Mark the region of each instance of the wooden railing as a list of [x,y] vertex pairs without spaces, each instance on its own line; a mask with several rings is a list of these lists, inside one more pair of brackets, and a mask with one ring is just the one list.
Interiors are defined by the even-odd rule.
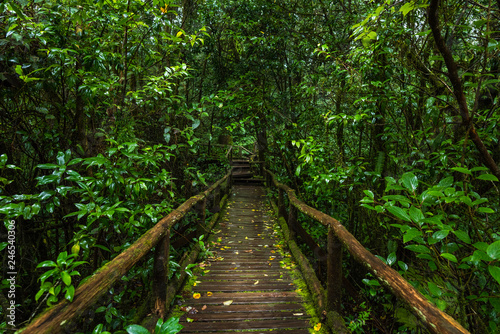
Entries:
[[166,310],[166,303],[169,254],[170,244],[170,230],[173,225],[180,220],[197,204],[200,215],[197,225],[202,227],[205,223],[205,208],[208,194],[214,193],[214,206],[218,206],[222,192],[227,192],[230,187],[232,169],[225,176],[205,191],[189,199],[161,220],[153,227],[140,237],[137,241],[107,264],[102,267],[75,291],[73,302],[62,301],[47,310],[35,319],[25,328],[17,332],[25,334],[60,333],[67,324],[76,319],[87,309],[97,302],[97,300],[111,288],[115,282],[128,272],[135,264],[149,253],[152,248],[156,246],[154,254],[153,281],[153,296],[154,306],[153,313],[160,317],[164,317]]
[[[285,185],[278,182],[273,173],[266,169],[266,182],[268,186],[274,185],[278,191],[278,213],[287,220],[290,236],[292,240],[299,229],[297,221],[297,210],[328,227],[327,262],[327,293],[325,306],[327,314],[331,311],[340,312],[342,284],[343,277],[342,272],[342,245],[356,261],[362,265],[376,277],[382,285],[389,289],[395,296],[405,302],[431,333],[441,334],[470,333],[458,323],[458,322],[432,304],[396,271],[383,262],[361,245],[357,239],[337,220],[305,204],[296,197],[294,190]],[[285,193],[288,197],[289,201],[288,213],[285,206]]]

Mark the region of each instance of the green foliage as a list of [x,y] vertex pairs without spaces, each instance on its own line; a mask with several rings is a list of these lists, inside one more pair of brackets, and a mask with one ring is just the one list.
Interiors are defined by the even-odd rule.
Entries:
[[[491,235],[489,229],[475,230],[470,226],[485,225],[489,214],[498,214],[490,207],[484,205],[490,201],[474,191],[472,186],[462,182],[454,182],[453,177],[444,178],[435,185],[424,187],[419,184],[419,178],[413,173],[409,172],[402,175],[401,179],[397,180],[387,177],[386,195],[376,199],[371,191],[366,191],[361,205],[366,208],[390,216],[386,223],[397,230],[403,248],[413,253],[419,263],[424,263],[428,268],[413,269],[411,274],[406,270],[400,272],[409,278],[416,278],[426,274],[427,279],[419,278],[418,289],[441,309],[449,312],[459,300],[457,296],[461,288],[460,282],[467,277],[476,281],[481,287],[481,292],[469,286],[467,301],[471,303],[480,302],[485,304],[496,303],[496,299],[491,297],[498,288],[484,283],[492,278],[500,283],[500,269],[497,261],[500,257],[500,241],[495,241],[489,244],[483,241],[473,242],[471,232],[476,240],[495,240],[496,234]],[[457,168],[453,171],[472,176],[477,175],[476,179],[483,179],[479,173],[482,169]],[[468,213],[468,225],[456,214],[464,210]],[[390,253],[393,258],[390,262],[394,264],[396,254]]]
[[350,320],[349,321],[350,315],[346,318],[348,322],[347,328],[353,333],[365,333],[364,329],[363,331],[363,327],[366,323],[366,322],[370,317],[371,309],[364,303],[366,302],[363,302],[358,306],[360,310],[356,317],[354,319]]
[[[154,333],[163,334],[175,334],[179,332],[183,329],[183,326],[179,324],[179,318],[171,317],[167,321],[163,322],[163,320],[159,319],[154,329]],[[132,334],[142,334],[149,333],[149,331],[143,327],[138,325],[131,325],[126,328],[127,333]]]
[[[171,317],[165,322],[160,318],[155,325],[154,334],[174,334],[178,333],[182,330],[183,326],[179,324],[179,318]],[[126,326],[124,332],[131,334],[150,334],[149,330],[148,330],[142,326],[135,324]],[[107,327],[103,324],[98,324],[94,329],[91,334],[112,334],[104,328]],[[122,331],[118,331],[117,333]]]
[[53,268],[40,276],[38,280],[39,280],[41,284],[40,289],[36,295],[34,300],[38,301],[46,293],[46,302],[48,306],[50,306],[58,301],[60,292],[64,293],[64,298],[71,302],[73,299],[75,292],[75,287],[72,283],[72,276],[76,275],[80,276],[80,273],[73,269],[85,263],[85,261],[74,261],[77,256],[76,254],[67,254],[67,252],[63,252],[59,254],[56,262],[52,261],[44,261],[38,264],[36,268]]

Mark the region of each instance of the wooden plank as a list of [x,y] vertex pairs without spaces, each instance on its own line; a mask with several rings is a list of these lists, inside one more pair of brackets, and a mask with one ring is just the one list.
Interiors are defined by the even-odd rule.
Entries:
[[218,297],[217,298],[211,297],[202,297],[199,299],[192,299],[185,303],[187,306],[198,305],[223,305],[223,303],[232,300],[232,304],[238,305],[247,304],[265,304],[288,303],[299,303],[303,300],[298,296],[282,296],[270,298],[266,298],[261,296],[250,296],[249,292],[247,297],[242,299],[242,298],[235,299]]
[[218,282],[210,283],[204,283],[200,284],[193,288],[193,291],[199,292],[201,291],[222,292],[249,291],[269,291],[267,290],[276,291],[288,291],[295,290],[297,287],[294,285],[290,285],[293,283],[284,282],[280,284],[278,283],[262,283],[258,280],[256,280],[255,283],[239,284],[231,284]]
[[[254,334],[263,334],[267,333],[272,334],[310,334],[309,330],[308,329],[288,330],[284,329],[286,330],[264,330],[247,332],[245,333]],[[222,331],[217,331],[213,332],[209,332],[212,334],[241,334],[246,332],[244,332],[238,331],[240,332]]]
[[230,273],[232,274],[218,273],[213,273],[209,276],[200,276],[196,279],[199,281],[221,280],[228,281],[246,279],[259,279],[263,280],[270,279],[268,280],[279,279],[290,279],[286,274],[274,273],[265,273],[263,277],[260,273],[241,274],[237,273],[236,274]]
[[194,332],[198,333],[201,332],[210,332],[215,330],[219,331],[242,330],[260,330],[267,329],[271,330],[278,329],[297,329],[308,328],[310,327],[309,320],[252,320],[248,321],[235,321],[213,322],[193,322],[189,323],[185,322],[181,324],[184,326],[183,333]]
[[271,312],[276,311],[292,311],[295,313],[301,313],[305,312],[303,305],[299,303],[278,303],[272,304],[232,304],[228,306],[222,305],[205,305],[208,307],[202,312],[213,313],[231,313],[235,312],[237,313],[246,312],[246,313],[267,311]]
[[216,313],[209,313],[202,311],[195,314],[190,314],[182,316],[180,320],[185,322],[187,317],[197,322],[228,321],[226,320],[235,321],[243,321],[251,319],[268,320],[286,320],[284,319],[300,320],[307,319],[308,315],[303,312],[276,311],[272,312],[268,311],[248,312]]

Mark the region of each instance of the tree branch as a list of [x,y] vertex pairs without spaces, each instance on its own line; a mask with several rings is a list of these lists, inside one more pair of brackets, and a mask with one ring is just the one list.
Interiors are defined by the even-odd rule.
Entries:
[[448,72],[448,76],[452,84],[453,89],[453,93],[458,103],[459,109],[463,124],[467,130],[471,139],[480,153],[483,159],[485,164],[494,175],[500,179],[500,169],[488,151],[488,150],[479,136],[475,128],[470,115],[465,96],[462,83],[458,73],[458,68],[451,52],[447,46],[441,34],[438,15],[439,0],[431,0],[428,11],[428,22],[433,34],[434,39],[437,47],[444,59]]

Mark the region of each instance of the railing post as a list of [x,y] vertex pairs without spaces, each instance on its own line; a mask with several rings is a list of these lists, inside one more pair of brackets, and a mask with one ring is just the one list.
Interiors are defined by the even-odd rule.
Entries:
[[204,199],[196,204],[196,210],[198,215],[197,236],[199,237],[204,234],[206,233],[206,205],[207,201],[206,196]]
[[279,216],[281,216],[285,218],[286,219],[288,218],[286,214],[286,212],[284,200],[284,191],[280,188],[278,188],[278,210]]
[[213,206],[211,212],[215,213],[220,211],[220,199],[221,201],[220,191],[221,187],[217,187],[217,188],[213,190],[213,195],[214,193],[213,200]]
[[341,311],[342,285],[342,245],[335,234],[331,224],[328,228],[327,271],[327,311],[335,311],[339,314]]
[[290,233],[289,237],[291,240],[295,240],[297,228],[296,229],[297,221],[297,209],[290,200],[289,207],[288,221],[289,233]]
[[265,171],[264,170],[265,175],[266,183],[268,187],[271,187],[273,184],[273,180],[271,174]]
[[155,314],[163,319],[166,313],[166,291],[168,276],[169,253],[170,247],[170,230],[168,230],[165,235],[156,246],[154,255],[153,278],[153,299],[154,303],[153,312]]

